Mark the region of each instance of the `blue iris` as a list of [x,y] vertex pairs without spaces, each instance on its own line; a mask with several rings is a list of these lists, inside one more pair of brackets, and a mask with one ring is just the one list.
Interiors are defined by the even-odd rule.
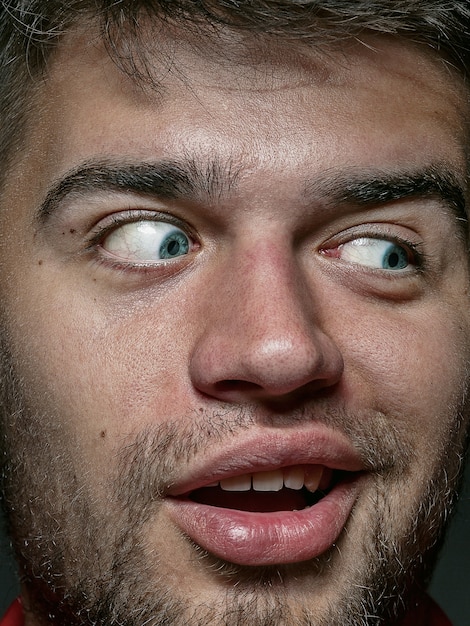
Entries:
[[187,254],[190,246],[188,237],[180,230],[175,229],[168,233],[161,242],[159,249],[159,257],[162,259],[168,259]]
[[407,252],[404,248],[393,243],[391,243],[384,252],[383,257],[382,265],[383,269],[404,269],[409,265],[409,260]]

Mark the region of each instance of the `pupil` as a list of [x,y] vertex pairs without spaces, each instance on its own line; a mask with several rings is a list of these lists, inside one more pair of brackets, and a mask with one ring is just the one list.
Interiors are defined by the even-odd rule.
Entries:
[[175,240],[173,240],[168,243],[168,247],[167,248],[170,255],[174,255],[178,253],[180,246],[179,242]]
[[388,262],[390,267],[395,267],[398,265],[399,259],[398,254],[395,252],[389,256]]
[[394,246],[390,252],[386,255],[384,265],[386,269],[403,269],[407,267],[409,262],[408,256],[405,250],[398,247]]

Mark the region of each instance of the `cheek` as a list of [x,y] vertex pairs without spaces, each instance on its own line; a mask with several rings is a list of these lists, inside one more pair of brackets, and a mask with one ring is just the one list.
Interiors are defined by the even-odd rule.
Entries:
[[454,306],[441,304],[419,310],[390,310],[387,315],[374,315],[372,308],[361,317],[362,325],[348,323],[349,329],[356,329],[348,338],[350,348],[346,363],[351,376],[346,376],[346,388],[351,402],[364,403],[390,417],[396,427],[402,431],[419,456],[436,456],[436,450],[447,442],[456,423],[458,414],[464,410],[468,381],[468,364],[470,356],[470,330],[466,312],[462,312],[462,303]]
[[[85,465],[96,468],[94,476],[111,471],[115,453],[126,439],[134,435],[150,424],[179,419],[191,414],[188,396],[187,367],[188,339],[191,329],[183,310],[179,313],[154,303],[150,306],[100,306],[91,298],[69,291],[61,293],[57,290],[53,306],[37,307],[35,315],[22,322],[18,315],[12,314],[14,321],[10,326],[11,343],[14,347],[15,368],[24,380],[28,404],[39,414],[49,415],[58,420],[71,446],[71,453]],[[17,312],[29,310],[20,301]]]

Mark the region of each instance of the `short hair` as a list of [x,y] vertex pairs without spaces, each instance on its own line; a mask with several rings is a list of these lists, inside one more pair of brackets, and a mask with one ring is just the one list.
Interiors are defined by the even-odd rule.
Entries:
[[404,37],[430,47],[466,75],[470,64],[470,2],[466,0],[457,1],[443,0],[65,0],[0,0],[0,155],[4,173],[14,148],[19,146],[22,125],[27,111],[34,79],[46,68],[48,59],[63,35],[83,20],[97,19],[103,36],[113,50],[113,36],[123,37],[123,33],[138,33],[141,19],[150,17],[207,27],[224,26],[249,33],[262,33],[287,39],[301,40],[318,45],[360,36],[365,31]]

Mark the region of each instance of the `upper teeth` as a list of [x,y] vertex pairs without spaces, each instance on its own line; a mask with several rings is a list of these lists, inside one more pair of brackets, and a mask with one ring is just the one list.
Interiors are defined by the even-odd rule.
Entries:
[[209,486],[213,486],[220,485],[221,489],[227,491],[248,491],[252,489],[255,491],[280,491],[284,486],[291,489],[300,490],[305,486],[309,491],[313,492],[317,490],[320,484],[325,468],[319,465],[312,465],[310,466],[294,466],[275,470],[259,472],[231,477]]

